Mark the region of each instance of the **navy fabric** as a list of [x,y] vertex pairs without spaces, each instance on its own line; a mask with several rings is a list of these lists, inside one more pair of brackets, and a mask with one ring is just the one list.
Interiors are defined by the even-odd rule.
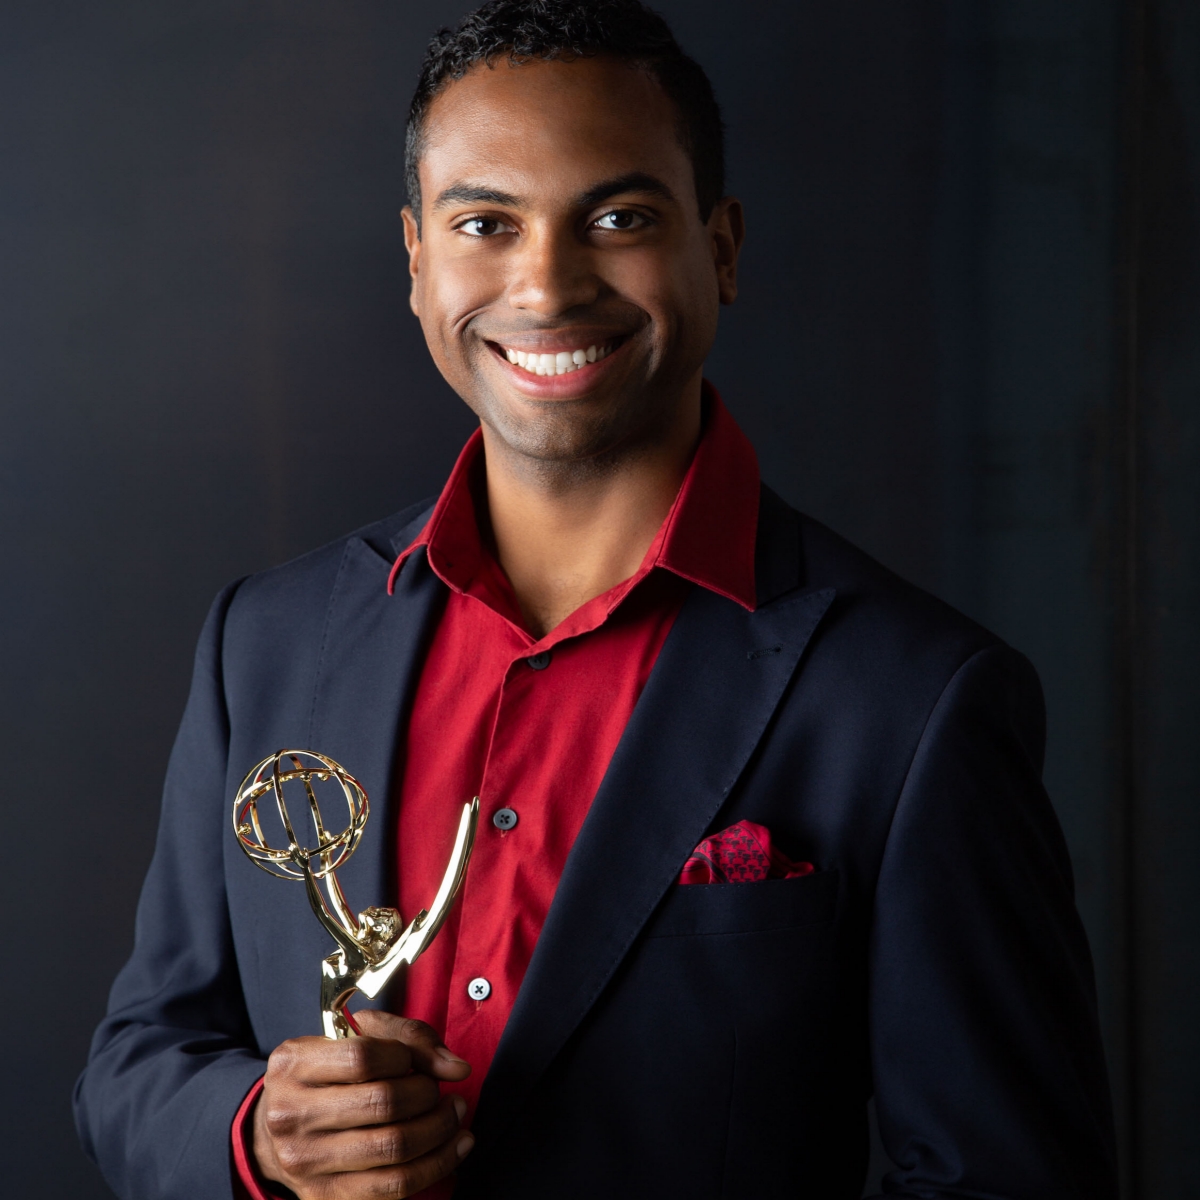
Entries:
[[[866,1103],[873,1091],[890,1158],[889,1195],[1027,1200],[1116,1196],[1113,1139],[1089,953],[1074,906],[1067,848],[1040,781],[1044,720],[1039,684],[1028,661],[983,629],[901,580],[764,488],[758,536],[756,612],[696,587],[674,625],[576,843],[487,1081],[474,1125],[479,1144],[461,1169],[457,1199],[631,1196],[858,1198],[867,1166]],[[392,557],[416,535],[430,506],[424,504],[294,562],[234,584],[217,599],[201,639],[192,693],[168,774],[158,844],[139,908],[135,952],[118,979],[75,1098],[83,1143],[123,1198],[230,1197],[229,1129],[233,1114],[279,1040],[317,1031],[318,962],[330,949],[301,892],[252,869],[233,840],[228,811],[235,788],[252,764],[283,746],[320,749],[353,770],[373,797],[372,825],[342,881],[356,908],[394,895],[389,810],[401,727],[444,590],[419,551],[402,570],[394,597],[384,589]],[[747,884],[680,886],[674,881],[696,843],[743,818],[766,825],[786,855],[817,864],[808,878]]]

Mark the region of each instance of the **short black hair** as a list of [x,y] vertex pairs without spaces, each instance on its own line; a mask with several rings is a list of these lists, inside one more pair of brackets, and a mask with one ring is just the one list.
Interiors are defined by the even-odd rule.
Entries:
[[638,0],[491,0],[462,18],[455,30],[440,29],[429,43],[410,108],[406,131],[406,186],[420,231],[421,201],[418,165],[422,150],[424,120],[432,100],[448,81],[460,79],[477,63],[493,63],[503,58],[515,63],[608,55],[642,68],[657,81],[679,111],[678,138],[692,161],[696,195],[701,219],[706,221],[724,192],[724,126],[711,84],[702,67],[681,50],[665,20]]

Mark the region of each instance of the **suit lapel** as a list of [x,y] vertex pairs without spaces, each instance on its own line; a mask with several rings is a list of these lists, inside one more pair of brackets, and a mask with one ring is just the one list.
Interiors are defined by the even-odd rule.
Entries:
[[[348,542],[328,610],[314,692],[308,745],[342,763],[366,787],[371,809],[366,833],[353,858],[338,874],[354,909],[388,903],[395,890],[391,811],[399,736],[411,705],[424,649],[436,619],[444,589],[428,565],[422,549],[415,552],[399,575],[393,596],[385,591],[391,560],[357,536]],[[398,533],[394,540],[402,549],[423,526],[422,516]]]
[[759,587],[793,589],[752,612],[697,586],[679,615],[621,741],[570,856],[532,960],[483,1089],[476,1128],[491,1134],[513,1113],[592,1006],[715,817],[759,741],[817,625],[833,598],[834,590],[796,591],[798,541],[794,513],[765,493],[759,536]]

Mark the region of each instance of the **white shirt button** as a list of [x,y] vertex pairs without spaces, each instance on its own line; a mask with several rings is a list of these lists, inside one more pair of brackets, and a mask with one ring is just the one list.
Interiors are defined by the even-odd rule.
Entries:
[[492,820],[495,827],[502,831],[506,831],[510,830],[516,826],[518,822],[518,816],[514,809],[505,807],[494,813]]
[[490,996],[491,990],[491,984],[486,978],[478,977],[469,982],[467,986],[468,994],[470,998],[477,1001],[481,1001],[486,999]]

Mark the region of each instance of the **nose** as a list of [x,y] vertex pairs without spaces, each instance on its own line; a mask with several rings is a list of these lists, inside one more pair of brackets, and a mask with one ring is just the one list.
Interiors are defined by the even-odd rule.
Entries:
[[548,318],[558,317],[573,309],[591,304],[597,299],[602,286],[588,249],[567,232],[542,228],[529,230],[513,258],[508,300],[512,307]]

